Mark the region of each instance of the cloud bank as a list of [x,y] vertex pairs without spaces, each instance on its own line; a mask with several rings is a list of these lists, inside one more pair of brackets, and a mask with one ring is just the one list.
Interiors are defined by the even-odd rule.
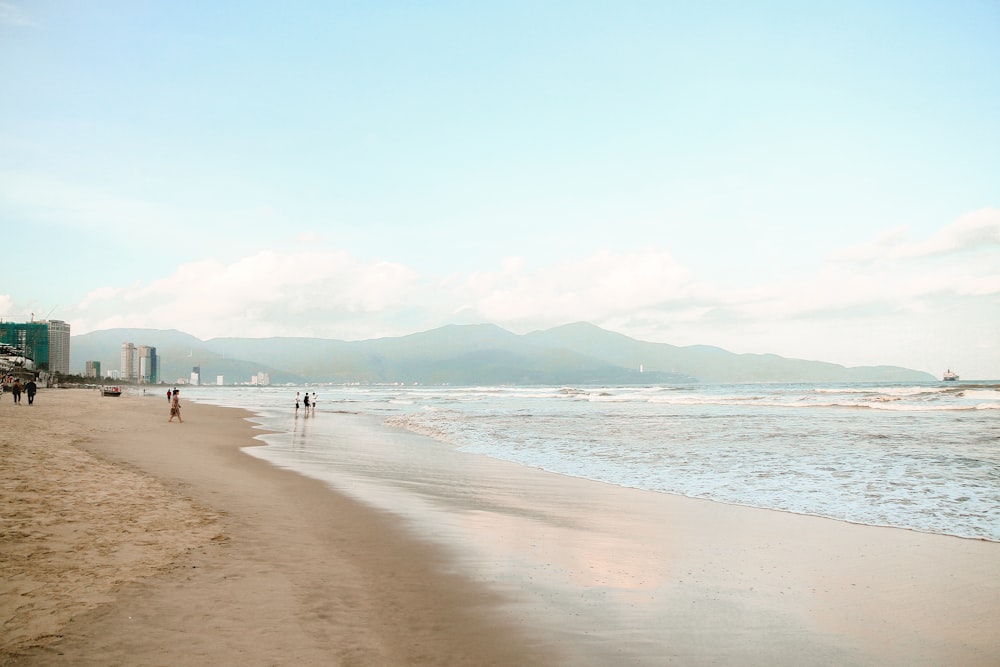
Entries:
[[[519,333],[583,320],[642,339],[675,344],[714,344],[738,352],[771,352],[852,364],[893,363],[934,370],[937,359],[914,365],[923,336],[960,310],[965,322],[965,345],[992,345],[1000,326],[1000,210],[984,209],[964,216],[924,239],[910,239],[906,229],[883,230],[861,245],[835,250],[811,272],[767,282],[755,281],[750,270],[741,284],[723,284],[677,261],[666,248],[649,247],[624,253],[605,251],[536,268],[517,256],[503,259],[495,269],[459,275],[423,275],[399,262],[362,260],[342,250],[323,247],[321,236],[304,234],[309,249],[290,252],[261,251],[230,262],[208,259],[190,262],[150,284],[106,285],[93,290],[63,318],[72,321],[75,333],[119,327],[181,329],[202,338],[225,337],[311,336],[349,340],[403,335],[451,323],[492,322]],[[0,308],[8,319],[18,316],[16,303],[0,294]],[[860,351],[880,340],[885,347]]]

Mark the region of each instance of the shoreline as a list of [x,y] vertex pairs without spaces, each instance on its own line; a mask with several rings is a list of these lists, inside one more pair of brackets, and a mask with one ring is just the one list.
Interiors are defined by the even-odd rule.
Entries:
[[[552,641],[575,656],[571,664],[605,664],[615,655],[630,664],[661,664],[666,656],[684,656],[680,664],[720,661],[730,664],[804,664],[820,659],[845,664],[994,664],[1000,657],[1000,645],[989,630],[1000,620],[1000,591],[992,575],[1000,565],[1000,548],[993,542],[863,524],[622,487],[458,451],[454,447],[409,431],[382,425],[371,415],[343,415],[337,422],[336,457],[308,470],[309,446],[285,438],[295,458],[294,468],[378,507],[405,517],[419,534],[453,548],[452,556],[464,573],[519,598],[518,614],[552,633]],[[280,443],[265,458],[283,466]],[[621,646],[626,636],[637,646]]]
[[[830,514],[763,505],[705,496],[689,495],[679,491],[640,487],[571,473],[538,465],[530,465],[513,460],[477,452],[466,452],[459,450],[463,454],[483,457],[502,464],[534,469],[555,476],[579,480],[589,483],[606,485],[638,492],[659,494],[677,498],[715,503],[727,506],[755,509],[783,514],[828,520],[862,527],[883,528],[913,532],[922,535],[947,537],[965,540],[978,541],[1000,544],[1000,538],[981,535],[939,531],[925,528],[887,523],[877,523]],[[379,416],[377,430],[401,431],[418,438],[427,438],[436,442],[443,442],[449,446],[456,446],[448,441],[439,440],[433,435],[419,430],[396,424],[386,424]],[[321,415],[340,415],[362,417],[365,413],[340,410],[323,411]],[[262,430],[267,430],[265,417],[259,413],[250,419],[259,425]],[[271,443],[264,442],[259,446],[267,446]],[[202,398],[211,403],[204,395]]]
[[[992,635],[1000,622],[1000,550],[994,542],[863,524],[621,487],[440,448],[432,475],[404,461],[369,491],[383,494],[381,507],[258,457],[261,431],[246,411],[185,402],[183,424],[166,423],[167,407],[150,395],[107,399],[78,389],[40,392],[31,422],[17,421],[12,404],[0,404],[0,415],[15,437],[36,429],[115,468],[107,474],[131,473],[163,487],[142,506],[172,501],[175,517],[200,516],[202,522],[183,527],[151,571],[113,581],[104,598],[92,598],[63,626],[0,658],[0,665],[81,664],[423,664],[607,664],[612,657],[625,664],[997,664],[1000,644]],[[373,428],[361,417],[322,415],[338,422],[338,456],[348,461],[394,460],[418,435]],[[117,551],[128,552],[141,540],[132,535]],[[94,534],[106,538],[113,530],[108,520]],[[339,484],[359,483],[341,475]]]

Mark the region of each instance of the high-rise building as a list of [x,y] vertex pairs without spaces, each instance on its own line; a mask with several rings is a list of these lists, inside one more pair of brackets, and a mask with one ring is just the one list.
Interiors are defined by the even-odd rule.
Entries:
[[55,373],[68,374],[70,359],[70,325],[60,319],[26,323],[0,322],[0,343],[10,345],[21,351],[26,358],[32,361],[35,369]]
[[121,348],[120,380],[124,382],[133,382],[136,378],[136,349],[134,344],[130,342],[123,342]]
[[101,362],[96,360],[92,361],[87,361],[86,364],[85,376],[88,377],[97,378],[101,377]]
[[68,374],[70,367],[70,343],[71,337],[70,324],[61,320],[46,320],[41,323],[48,326],[49,349],[48,354],[48,369],[51,373]]
[[5,322],[0,324],[0,342],[11,346],[18,350],[23,357],[31,360],[33,368],[47,370],[49,348],[48,343],[48,326],[37,322],[25,323],[19,323]]
[[200,385],[200,378],[201,370],[200,366],[194,366],[190,375],[190,384],[196,386]]
[[141,384],[156,384],[159,380],[159,360],[155,347],[141,345],[138,349],[138,376],[137,381]]

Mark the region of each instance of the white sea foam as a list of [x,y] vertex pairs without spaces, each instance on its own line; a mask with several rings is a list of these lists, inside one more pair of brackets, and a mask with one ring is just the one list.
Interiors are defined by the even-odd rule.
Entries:
[[[468,451],[552,471],[627,486],[872,524],[1000,540],[1000,453],[996,412],[1000,404],[1000,385],[919,385],[757,385],[646,387],[446,387],[324,388],[318,411],[349,403],[352,411],[383,415],[391,426],[408,429]],[[215,392],[236,404],[266,410],[286,409],[288,387],[260,392]],[[336,426],[326,420],[309,420],[310,433]]]

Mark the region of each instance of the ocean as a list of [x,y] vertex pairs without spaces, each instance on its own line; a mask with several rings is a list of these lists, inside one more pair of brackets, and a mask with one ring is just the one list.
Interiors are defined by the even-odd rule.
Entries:
[[[376,386],[182,387],[187,399],[255,411],[267,446],[248,449],[250,454],[319,479],[387,511],[433,512],[441,503],[424,492],[433,484],[447,484],[448,457],[460,452],[621,486],[866,524],[1000,542],[1000,383],[956,383],[908,384],[778,384],[542,387],[538,386],[457,387],[381,385]],[[318,395],[315,412],[293,409],[296,391]]]

